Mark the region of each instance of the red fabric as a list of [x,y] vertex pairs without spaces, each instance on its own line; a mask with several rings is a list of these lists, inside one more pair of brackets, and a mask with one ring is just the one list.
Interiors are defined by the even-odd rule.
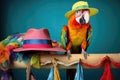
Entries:
[[120,61],[119,63],[117,62],[112,61],[112,63],[116,68],[120,68]]
[[[102,65],[104,65],[104,71],[101,77],[100,80],[114,80],[112,72],[111,73],[110,64],[111,64],[110,58],[108,56],[105,57],[97,64],[96,65],[93,65],[80,61],[81,64],[82,64],[82,65],[90,68],[97,68],[97,67],[101,67]],[[120,62],[119,65],[117,63],[115,64],[115,61],[114,63],[115,65],[120,67]],[[104,64],[105,64],[105,65]]]
[[109,59],[109,57],[107,56],[103,58],[98,64],[94,65],[93,65],[80,61],[80,65],[81,64],[84,66],[91,68],[96,68],[100,67],[104,64],[107,59]]
[[110,64],[111,62],[109,57],[107,58],[106,58],[105,62],[104,71],[100,79],[101,80],[114,80],[113,75],[110,68]]

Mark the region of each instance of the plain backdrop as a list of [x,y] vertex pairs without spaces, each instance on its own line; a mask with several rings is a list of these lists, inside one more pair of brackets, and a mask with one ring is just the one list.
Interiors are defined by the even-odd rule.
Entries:
[[[27,31],[30,28],[38,28],[36,29],[43,28],[47,28],[49,31],[52,39],[56,40],[60,42],[60,36],[63,25],[67,25],[68,20],[64,15],[67,11],[71,10],[72,5],[79,0],[0,0],[0,40],[2,40],[7,37],[7,36],[17,32],[23,33]],[[99,9],[99,13],[96,15],[90,18],[90,23],[93,29],[93,34],[92,41],[87,51],[89,53],[96,53],[94,54],[101,53],[119,53],[120,51],[120,5],[120,1],[118,0],[85,0],[88,1],[90,7],[94,7]],[[100,76],[102,75],[103,69],[84,69],[84,74],[85,80],[99,80]],[[50,69],[45,69],[39,70],[33,69],[33,73],[34,73],[37,80],[46,80],[48,76],[49,70]],[[21,79],[25,80],[25,69],[17,69],[12,71],[17,80],[21,80]],[[119,73],[120,75],[120,70],[116,69],[112,69],[112,70],[114,74],[115,80],[120,80]],[[62,80],[65,80],[66,75],[64,69],[60,70]]]

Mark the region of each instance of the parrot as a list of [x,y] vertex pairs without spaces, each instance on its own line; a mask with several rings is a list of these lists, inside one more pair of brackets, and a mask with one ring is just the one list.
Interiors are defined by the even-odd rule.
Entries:
[[[75,12],[75,13],[71,15],[68,21],[68,25],[64,25],[61,32],[61,43],[63,47],[64,48],[66,49],[68,56],[69,60],[70,58],[70,54],[73,53],[73,54],[76,53],[80,53],[84,54],[84,58],[86,59],[88,55],[86,51],[91,41],[92,37],[92,28],[89,21],[90,15],[90,10],[88,9],[82,9]],[[68,77],[70,77],[70,80],[74,80],[74,78],[76,70],[74,69],[68,69],[66,70],[67,80],[68,80]]]
[[89,45],[91,41],[92,37],[92,28],[89,21],[90,13],[89,9],[81,9],[83,10],[79,10],[74,13],[76,14],[72,14],[70,17],[68,21],[68,25],[64,25],[62,29],[61,36],[61,41],[63,48],[65,48],[69,56],[71,52],[72,53],[81,53],[86,54],[87,52],[86,53],[87,48]]
[[[92,38],[92,26],[90,24],[90,20],[89,22],[90,16],[93,16],[99,12],[100,11],[96,8],[91,8],[89,7],[88,2],[84,1],[79,1],[75,3],[72,6],[71,11],[70,9],[67,13],[66,11],[65,17],[68,18],[68,25],[64,25],[61,32],[61,43],[63,48],[66,49],[66,54],[68,55],[68,59],[72,58],[71,57],[71,53],[73,54],[77,53],[78,54],[83,54],[83,55],[86,60],[88,56],[89,56],[87,52],[86,52],[88,47],[91,42]],[[75,69],[67,69],[66,72],[67,76],[67,80],[69,79],[69,80],[76,80],[76,78],[74,79],[75,73],[76,72]]]

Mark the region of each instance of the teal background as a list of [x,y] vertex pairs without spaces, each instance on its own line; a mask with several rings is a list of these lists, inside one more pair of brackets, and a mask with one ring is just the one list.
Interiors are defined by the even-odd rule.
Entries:
[[[64,15],[67,11],[71,10],[71,6],[78,0],[0,0],[0,40],[4,39],[6,37],[11,34],[18,32],[22,32],[21,33],[25,32],[30,28],[38,28],[36,29],[43,28],[48,28],[49,31],[52,39],[54,39],[58,41],[60,41],[60,35],[63,25],[67,24],[68,19],[65,18]],[[87,51],[89,53],[113,53],[120,52],[120,37],[119,33],[120,27],[120,2],[119,0],[85,0],[89,2],[89,6],[92,7],[98,8],[99,9],[99,13],[96,15],[90,18],[90,22],[92,26],[93,30],[93,34],[92,41]],[[85,69],[84,76],[85,74],[85,80],[99,80],[100,76],[102,75],[103,69]],[[47,76],[48,76],[49,70],[44,70],[46,69],[40,70],[39,71],[35,69],[33,71],[37,79],[38,80],[46,80]],[[13,70],[14,72],[14,74],[17,79],[17,80],[21,80],[21,79],[25,80],[25,70],[23,69],[19,69],[17,70]],[[118,75],[120,74],[120,70],[116,69],[112,69],[113,73],[115,77],[115,80],[120,80],[120,78]],[[61,69],[63,70],[60,70],[62,80],[65,80],[65,70]]]

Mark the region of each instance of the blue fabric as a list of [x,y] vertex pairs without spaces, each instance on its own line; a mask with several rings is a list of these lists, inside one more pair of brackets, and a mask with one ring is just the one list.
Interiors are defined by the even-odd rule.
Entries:
[[12,42],[18,41],[16,40],[19,38],[15,37],[9,40],[9,43]]
[[38,39],[34,40],[36,39],[32,39],[30,40],[24,40],[24,44],[51,44],[51,40],[36,40]]
[[11,59],[15,61],[22,62],[23,61],[26,65],[30,59],[32,55],[31,54],[19,53],[15,53],[11,54]]
[[81,65],[79,63],[77,66],[76,74],[74,80],[84,80],[83,77],[83,69]]
[[50,70],[50,72],[47,80],[54,80],[54,70],[53,66]]

